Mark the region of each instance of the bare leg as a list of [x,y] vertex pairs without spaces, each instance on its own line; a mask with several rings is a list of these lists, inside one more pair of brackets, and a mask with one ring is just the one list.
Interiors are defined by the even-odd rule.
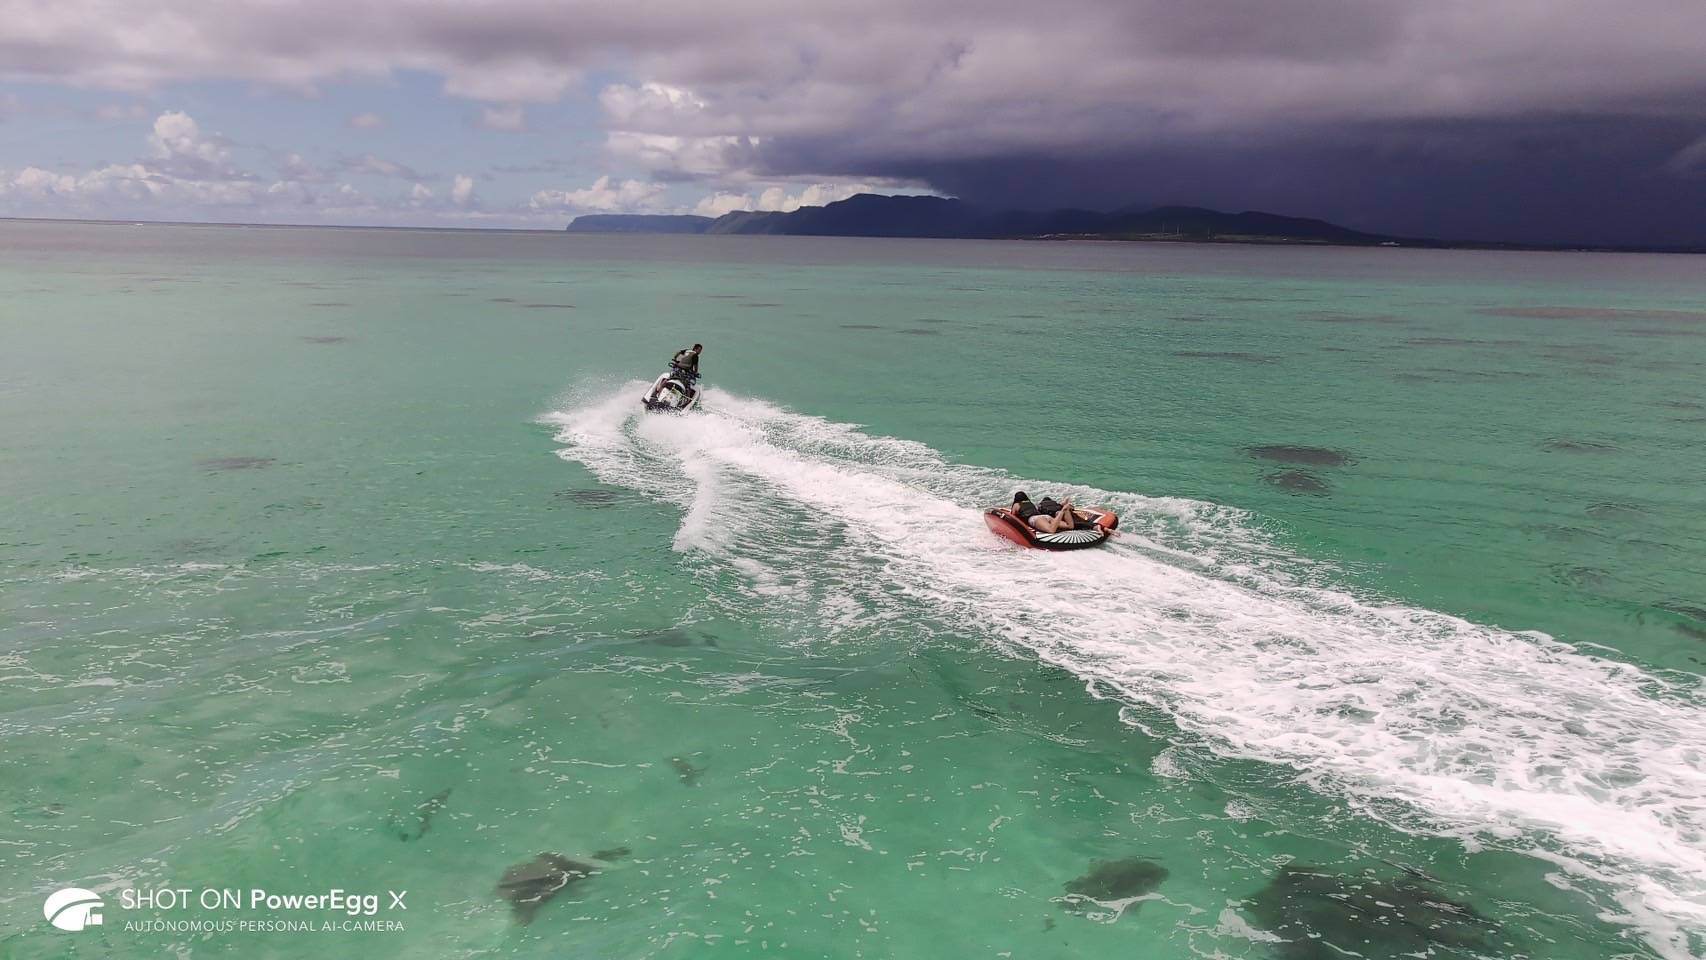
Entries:
[[1065,529],[1069,530],[1075,528],[1075,515],[1070,501],[1066,501],[1054,519],[1055,529]]
[[1030,525],[1035,529],[1043,533],[1054,533],[1057,529],[1057,525],[1054,519],[1040,513],[1033,516],[1029,521]]

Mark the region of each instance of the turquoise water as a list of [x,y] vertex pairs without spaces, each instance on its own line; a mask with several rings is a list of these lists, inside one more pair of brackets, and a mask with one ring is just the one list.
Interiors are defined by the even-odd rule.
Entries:
[[[637,237],[0,223],[0,490],[0,865],[0,953],[8,957],[593,956],[1200,956],[1689,957],[1706,949],[1706,322],[1706,273],[1698,258],[1148,245]],[[126,922],[234,919],[238,912],[122,907],[126,889],[409,890],[402,931],[126,930]],[[985,532],[976,509],[1019,487],[1114,506],[1126,532],[1105,550],[1046,556],[1014,550]],[[643,418],[637,396],[671,351],[698,339],[711,389],[698,416]],[[597,870],[522,911],[498,894],[500,878],[547,853]],[[41,919],[46,894],[72,885],[106,898],[104,925],[68,934]]]

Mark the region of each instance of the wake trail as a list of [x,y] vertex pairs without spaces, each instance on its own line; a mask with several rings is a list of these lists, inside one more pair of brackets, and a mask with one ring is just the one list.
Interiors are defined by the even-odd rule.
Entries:
[[[814,577],[823,593],[857,589],[877,569],[887,589],[943,619],[1059,666],[1127,704],[1126,722],[1233,757],[1289,766],[1315,789],[1343,795],[1369,809],[1406,811],[1405,828],[1508,844],[1605,884],[1657,953],[1691,957],[1706,926],[1706,708],[1697,677],[1666,677],[1582,651],[1539,633],[1510,631],[1354,593],[1263,537],[1245,514],[1208,503],[1030,481],[948,462],[931,448],[712,390],[697,416],[640,416],[636,385],[543,418],[557,428],[562,457],[582,463],[604,482],[635,489],[684,509],[675,545],[726,561],[758,582]],[[1124,532],[1109,548],[1066,554],[1018,550],[987,534],[980,511],[1018,486],[1040,487],[1118,509]],[[804,547],[775,521],[786,510],[802,531],[842,531]]]

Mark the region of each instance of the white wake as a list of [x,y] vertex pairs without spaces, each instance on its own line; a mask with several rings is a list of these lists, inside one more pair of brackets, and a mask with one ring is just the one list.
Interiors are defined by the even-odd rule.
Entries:
[[[727,562],[763,593],[817,581],[818,613],[830,629],[842,614],[837,593],[876,587],[944,619],[1063,667],[1127,704],[1127,721],[1229,755],[1293,767],[1312,785],[1372,808],[1407,810],[1404,826],[1521,848],[1614,890],[1624,922],[1637,925],[1662,956],[1692,957],[1706,928],[1706,711],[1697,677],[1665,678],[1555,641],[1352,594],[1267,542],[1239,512],[1199,502],[1031,481],[947,462],[926,446],[795,413],[764,402],[711,391],[695,416],[641,416],[638,384],[549,415],[565,458],[582,463],[604,482],[634,489],[684,508],[676,545]],[[1116,507],[1126,532],[1107,548],[1063,555],[1018,550],[986,532],[979,510],[1018,486]]]

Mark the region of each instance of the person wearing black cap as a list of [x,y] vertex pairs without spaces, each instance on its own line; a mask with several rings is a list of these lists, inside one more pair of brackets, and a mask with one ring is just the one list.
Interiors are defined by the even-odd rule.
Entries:
[[699,375],[698,362],[703,348],[701,344],[695,343],[689,348],[680,351],[671,359],[671,367],[679,375],[685,378],[687,383],[691,384]]
[[1062,504],[1047,497],[1043,499],[1042,506],[1032,502],[1023,490],[1015,492],[1010,509],[1022,520],[1040,532],[1047,533],[1075,529],[1076,519],[1069,499]]

